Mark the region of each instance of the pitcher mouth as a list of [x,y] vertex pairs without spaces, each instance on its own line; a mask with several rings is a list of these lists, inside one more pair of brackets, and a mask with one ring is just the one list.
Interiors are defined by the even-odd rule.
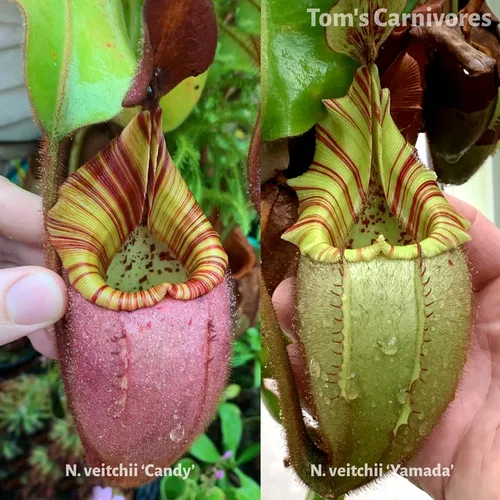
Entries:
[[[282,237],[300,247],[301,254],[322,262],[337,262],[342,259],[349,261],[368,261],[380,255],[393,259],[414,259],[418,257],[432,257],[462,245],[470,239],[467,233],[470,223],[458,214],[445,198],[436,182],[436,175],[422,164],[413,148],[403,137],[391,117],[389,91],[382,90],[376,65],[359,68],[346,97],[324,101],[329,116],[316,126],[316,150],[314,160],[308,171],[300,176],[287,182],[296,191],[299,199],[299,219]],[[378,234],[371,244],[348,249],[349,237],[369,201],[369,187],[374,183],[380,188],[388,213],[412,239],[410,244],[390,243],[384,234]]]
[[190,300],[206,294],[223,281],[228,261],[219,237],[203,213],[174,164],[167,150],[161,127],[161,109],[154,112],[144,111],[137,115],[118,136],[102,151],[68,178],[61,188],[58,201],[48,214],[47,225],[50,242],[58,252],[71,284],[86,300],[107,309],[132,311],[157,304],[167,296],[182,300]]

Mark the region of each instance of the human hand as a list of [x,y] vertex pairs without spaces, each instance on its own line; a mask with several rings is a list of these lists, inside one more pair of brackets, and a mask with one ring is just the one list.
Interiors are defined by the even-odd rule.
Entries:
[[[465,246],[469,258],[474,294],[474,318],[466,364],[456,395],[437,425],[411,461],[408,467],[435,467],[438,463],[443,467],[453,466],[451,477],[412,477],[411,480],[437,500],[469,500],[474,497],[483,500],[499,500],[500,496],[498,477],[500,473],[500,230],[473,207],[452,197],[448,197],[449,201],[464,216],[472,222],[470,233],[472,241]],[[273,295],[273,304],[284,331],[292,332],[292,317],[293,277],[279,284]],[[297,351],[289,348],[294,374],[305,373]],[[298,379],[299,393],[304,384]]]
[[64,315],[67,306],[66,289],[63,279],[55,273],[43,267],[43,257],[41,246],[43,235],[43,227],[41,198],[18,187],[0,176],[0,346],[27,335],[35,348],[45,356],[56,358],[55,344],[49,333],[48,329]]

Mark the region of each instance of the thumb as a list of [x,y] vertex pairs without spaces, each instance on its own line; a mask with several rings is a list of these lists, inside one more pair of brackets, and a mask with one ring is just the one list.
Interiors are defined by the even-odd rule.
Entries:
[[5,344],[54,324],[64,315],[67,306],[66,289],[64,282],[60,276],[45,268],[34,266],[27,266],[0,270],[0,345]]

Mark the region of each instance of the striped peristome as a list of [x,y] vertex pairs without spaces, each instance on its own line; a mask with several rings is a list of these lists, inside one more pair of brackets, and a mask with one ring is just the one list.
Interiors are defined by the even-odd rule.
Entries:
[[[402,136],[391,117],[389,91],[381,89],[377,66],[360,67],[345,98],[324,101],[330,115],[316,126],[316,152],[312,165],[306,173],[289,181],[299,197],[299,220],[283,236],[286,240],[296,244],[304,255],[323,262],[337,262],[342,258],[348,261],[370,260],[381,254],[391,259],[416,259],[421,251],[422,257],[431,257],[460,246],[469,240],[468,232],[469,222],[458,214],[446,200],[436,182],[436,176],[421,163],[414,149]],[[381,234],[372,245],[357,249],[341,249],[367,200],[369,182],[374,175],[380,183],[391,212],[419,245],[398,246],[387,242]]]
[[[130,311],[157,304],[166,296],[184,300],[194,299],[207,293],[222,282],[227,268],[227,256],[217,234],[195,200],[167,151],[161,127],[161,109],[154,112],[144,111],[135,117],[117,138],[68,179],[61,188],[58,202],[48,214],[47,225],[50,241],[60,256],[71,284],[88,301],[109,309]],[[106,283],[106,272],[113,258],[130,234],[141,224],[146,224],[148,229],[161,240],[167,242],[170,249],[188,273],[188,281],[176,284],[165,282],[140,291],[126,292],[114,288]]]

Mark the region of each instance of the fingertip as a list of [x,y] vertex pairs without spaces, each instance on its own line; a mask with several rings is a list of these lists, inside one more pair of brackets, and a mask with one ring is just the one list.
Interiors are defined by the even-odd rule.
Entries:
[[4,302],[4,307],[8,320],[15,325],[30,325],[43,327],[54,323],[63,317],[67,306],[66,285],[60,276],[45,268],[34,266],[5,269],[1,275],[3,288]]
[[278,319],[284,331],[293,338],[293,308],[294,296],[295,278],[291,277],[282,281],[276,288],[272,297],[272,302]]
[[34,348],[44,356],[54,360],[58,359],[57,350],[55,340],[46,329],[42,329],[35,332],[27,336],[32,344]]

